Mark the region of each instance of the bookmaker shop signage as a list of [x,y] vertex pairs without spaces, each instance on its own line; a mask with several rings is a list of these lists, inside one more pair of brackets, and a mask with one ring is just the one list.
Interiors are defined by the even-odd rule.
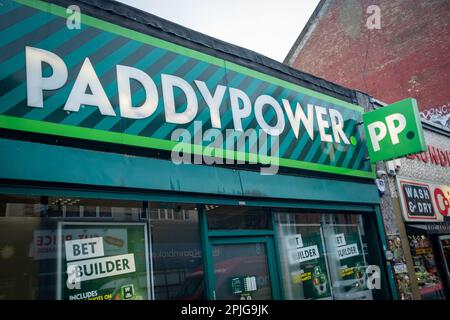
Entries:
[[370,112],[364,114],[363,118],[368,144],[368,149],[371,162],[383,161],[401,157],[407,155],[425,151],[427,147],[425,141],[423,130],[416,100],[411,98],[408,98]]
[[149,299],[149,272],[147,262],[147,238],[144,224],[136,224],[114,225],[90,223],[86,224],[74,224],[62,224],[61,234],[77,234],[78,236],[74,239],[64,241],[58,256],[59,272],[62,276],[58,288],[58,295],[60,299],[77,300],[136,300]]
[[[261,148],[269,146],[264,156],[277,159],[279,166],[364,177],[375,177],[370,162],[364,160],[368,155],[361,122],[363,109],[355,105],[213,56],[122,27],[112,23],[82,14],[80,30],[66,28],[66,8],[34,0],[7,1],[0,8],[1,22],[8,27],[0,45],[0,127],[4,128],[171,151],[181,141],[189,146],[191,154],[205,153],[216,158],[237,158],[238,151],[247,156],[258,150],[258,161],[262,163]],[[226,135],[228,130],[233,133],[246,133],[249,129],[266,134],[266,139],[251,140],[244,150],[236,150],[215,138],[218,133]],[[190,138],[205,132],[204,139],[197,140],[173,136],[177,129],[184,129]],[[28,19],[23,19],[24,14],[9,14],[26,10]],[[278,147],[271,148],[273,141],[278,141]]]

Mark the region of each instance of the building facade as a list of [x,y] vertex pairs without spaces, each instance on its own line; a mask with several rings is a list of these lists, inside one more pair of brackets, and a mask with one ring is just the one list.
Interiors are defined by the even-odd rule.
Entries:
[[[410,156],[393,161],[377,163],[377,173],[380,183],[385,190],[381,200],[381,208],[388,242],[389,262],[397,287],[399,299],[448,299],[448,266],[446,221],[449,200],[446,191],[450,182],[448,163],[449,124],[448,119],[448,95],[450,83],[446,78],[448,74],[448,33],[450,21],[449,3],[445,1],[368,1],[346,0],[329,1],[322,0],[286,58],[285,63],[296,68],[369,93],[373,98],[369,98],[372,110],[407,97],[417,98],[428,147],[427,153]],[[421,201],[426,196],[428,211]],[[426,216],[421,216],[416,210],[422,210]]]
[[446,127],[450,127],[450,112],[449,101],[450,81],[448,77],[450,70],[449,61],[450,43],[449,39],[450,29],[450,2],[440,0],[420,0],[416,1],[400,0],[323,0],[319,4],[315,12],[292,48],[284,62],[291,66],[329,80],[336,83],[363,91],[389,104],[401,100],[405,97],[412,97],[417,99],[422,118]]
[[449,291],[449,263],[448,242],[450,229],[448,224],[449,204],[449,187],[450,177],[448,151],[450,140],[450,133],[425,122],[425,137],[429,151],[413,155],[379,165],[387,174],[384,178],[387,186],[386,193],[383,197],[382,211],[384,216],[389,249],[393,254],[392,264],[394,276],[398,285],[399,293],[405,299],[448,299]]
[[[368,96],[296,70],[257,54],[184,28],[122,4],[99,0],[91,1],[56,1],[7,0],[1,8],[0,101],[0,156],[0,299],[116,299],[397,299],[394,279],[385,256],[387,245],[379,204],[380,198],[374,182],[375,170],[368,162],[363,128],[359,125],[364,108],[370,108]],[[233,150],[221,140],[223,132],[236,133],[261,134],[240,149]],[[255,142],[266,154],[252,152]],[[275,173],[265,170],[275,163],[279,172]]]

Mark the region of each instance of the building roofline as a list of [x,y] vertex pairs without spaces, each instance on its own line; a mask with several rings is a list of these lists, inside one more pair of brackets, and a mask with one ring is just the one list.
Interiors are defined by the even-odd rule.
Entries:
[[193,30],[123,3],[109,0],[44,0],[44,1],[65,7],[74,4],[79,5],[81,12],[112,23],[180,45],[223,59],[228,60],[246,67],[296,84],[357,105],[355,97],[355,90],[342,86],[305,72],[298,70],[253,51],[237,46]]
[[305,25],[303,29],[291,48],[283,61],[284,64],[291,65],[291,61],[297,57],[299,51],[297,50],[301,43],[305,38],[313,24],[316,19],[324,6],[326,2],[326,0],[320,0],[320,1],[313,12],[308,21]]
[[450,129],[433,122],[423,119],[421,119],[422,124],[423,128],[425,128],[436,133],[449,137],[450,137]]

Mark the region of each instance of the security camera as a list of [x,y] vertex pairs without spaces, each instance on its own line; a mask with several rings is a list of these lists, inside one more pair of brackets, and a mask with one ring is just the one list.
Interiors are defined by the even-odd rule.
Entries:
[[396,175],[395,164],[394,166],[394,161],[386,161],[385,163],[387,171],[387,172],[390,176],[394,176]]
[[377,176],[378,178],[382,178],[383,176],[387,176],[387,175],[386,171],[382,170],[377,170]]
[[401,167],[401,163],[400,159],[396,159],[393,161],[394,165],[394,169],[397,171],[399,171]]
[[384,195],[386,186],[385,187],[385,183],[383,179],[376,179],[375,181],[379,194],[380,198],[381,197]]

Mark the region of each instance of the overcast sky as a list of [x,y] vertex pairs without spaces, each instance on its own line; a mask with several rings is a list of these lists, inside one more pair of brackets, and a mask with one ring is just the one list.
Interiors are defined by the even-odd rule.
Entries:
[[282,62],[320,0],[181,0],[119,0],[122,2],[184,26],[236,45],[250,49],[276,60]]

